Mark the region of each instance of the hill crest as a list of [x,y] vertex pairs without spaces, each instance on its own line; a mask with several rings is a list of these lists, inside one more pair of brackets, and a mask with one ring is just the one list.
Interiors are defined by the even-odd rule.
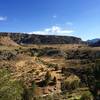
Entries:
[[14,41],[19,44],[78,44],[82,43],[82,42],[81,38],[76,37],[72,36],[62,36],[48,35],[38,35],[34,34],[20,33],[14,33],[0,32],[0,36],[8,36]]

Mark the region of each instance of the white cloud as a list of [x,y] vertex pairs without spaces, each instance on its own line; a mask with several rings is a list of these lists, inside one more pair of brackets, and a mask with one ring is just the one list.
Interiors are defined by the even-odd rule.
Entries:
[[36,31],[28,33],[30,34],[34,34],[47,35],[63,35],[61,36],[66,35],[64,36],[69,35],[73,35],[71,34],[75,31],[71,30],[69,30],[62,28],[58,26],[52,26],[51,28],[47,28],[41,31]]
[[6,16],[0,16],[0,21],[4,21],[8,19],[7,18]]

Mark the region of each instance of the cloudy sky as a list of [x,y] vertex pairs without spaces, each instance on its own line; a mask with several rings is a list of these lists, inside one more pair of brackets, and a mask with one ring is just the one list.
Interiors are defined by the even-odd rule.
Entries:
[[100,0],[0,0],[0,32],[27,32],[30,34],[34,33],[35,34],[39,34],[58,35],[62,35],[67,36],[65,35],[72,36],[76,36],[80,37],[84,40],[96,38],[100,38]]

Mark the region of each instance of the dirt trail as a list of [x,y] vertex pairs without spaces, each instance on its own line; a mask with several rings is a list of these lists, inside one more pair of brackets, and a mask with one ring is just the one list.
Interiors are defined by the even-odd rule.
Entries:
[[62,74],[58,74],[61,72],[59,71],[52,71],[51,74],[52,76],[56,77],[57,81],[56,86],[56,92],[61,92],[61,81],[60,81],[62,78]]

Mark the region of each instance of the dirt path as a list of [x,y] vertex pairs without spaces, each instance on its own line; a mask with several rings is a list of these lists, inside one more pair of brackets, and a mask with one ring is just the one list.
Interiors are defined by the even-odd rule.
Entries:
[[52,71],[51,74],[52,76],[56,77],[57,81],[56,86],[56,92],[61,92],[61,81],[60,81],[62,78],[62,74],[60,74],[60,71]]

